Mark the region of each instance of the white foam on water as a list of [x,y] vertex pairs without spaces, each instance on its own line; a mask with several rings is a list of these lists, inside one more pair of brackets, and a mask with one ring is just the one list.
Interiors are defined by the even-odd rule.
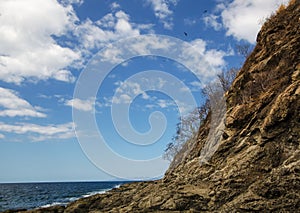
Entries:
[[48,208],[54,206],[64,206],[68,204],[68,203],[59,202],[55,202],[53,203],[44,205],[38,208]]
[[69,199],[65,202],[52,202],[54,203],[44,205],[38,208],[48,208],[54,206],[65,206],[69,204],[71,202],[73,202],[81,198],[85,198],[95,195],[99,194],[103,194],[109,190],[113,189],[114,188],[118,188],[123,184],[117,184],[117,185],[111,188],[101,189],[103,190],[97,191],[93,191],[78,197],[74,197],[68,198]]
[[98,191],[90,192],[82,196],[83,197],[85,198],[88,197],[98,194],[102,194],[106,192],[112,188],[107,188],[109,189],[104,189],[100,191]]
[[118,188],[123,184],[119,184],[114,187],[114,188]]

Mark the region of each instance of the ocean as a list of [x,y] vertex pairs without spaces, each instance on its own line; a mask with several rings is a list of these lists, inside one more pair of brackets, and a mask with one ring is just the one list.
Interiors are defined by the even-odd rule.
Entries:
[[10,209],[31,209],[39,207],[46,207],[54,205],[65,205],[70,202],[74,201],[80,198],[87,197],[99,193],[103,193],[108,190],[114,188],[118,187],[127,182],[52,182],[50,183],[0,183],[0,212]]

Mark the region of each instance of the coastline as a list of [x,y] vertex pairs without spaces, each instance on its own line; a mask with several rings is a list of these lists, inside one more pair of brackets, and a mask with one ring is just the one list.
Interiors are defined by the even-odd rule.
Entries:
[[75,182],[41,182],[19,183],[1,183],[0,186],[0,212],[14,212],[31,211],[35,209],[55,208],[59,206],[63,208],[70,204],[70,203],[75,202],[80,199],[87,198],[104,193],[115,188],[119,188],[122,184],[133,182],[131,181],[77,181]]

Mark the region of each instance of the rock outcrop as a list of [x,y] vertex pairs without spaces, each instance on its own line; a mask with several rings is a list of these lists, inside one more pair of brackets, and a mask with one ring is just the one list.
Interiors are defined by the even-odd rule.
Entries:
[[218,149],[207,164],[199,164],[199,155],[208,135],[209,125],[209,118],[200,130],[196,141],[192,141],[185,145],[192,151],[181,155],[180,163],[168,170],[163,180],[127,184],[106,193],[78,200],[65,207],[35,210],[30,212],[146,212],[169,211],[205,212],[300,212],[300,204],[300,97],[300,1],[298,0],[290,4],[287,8],[276,13],[264,24],[257,37],[257,44],[251,55],[249,56],[230,89],[226,94],[227,108],[226,114],[225,129]]

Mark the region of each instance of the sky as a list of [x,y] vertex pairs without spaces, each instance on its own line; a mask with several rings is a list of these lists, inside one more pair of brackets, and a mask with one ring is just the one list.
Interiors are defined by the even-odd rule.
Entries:
[[262,24],[285,0],[146,0],[42,0],[0,0],[0,182],[71,181],[81,181],[135,179],[148,179],[161,177],[168,167],[169,162],[161,158],[163,151],[174,135],[179,118],[203,103],[201,88],[214,80],[219,72],[241,66],[244,59],[236,50],[236,44],[246,44],[255,45],[256,36]]

